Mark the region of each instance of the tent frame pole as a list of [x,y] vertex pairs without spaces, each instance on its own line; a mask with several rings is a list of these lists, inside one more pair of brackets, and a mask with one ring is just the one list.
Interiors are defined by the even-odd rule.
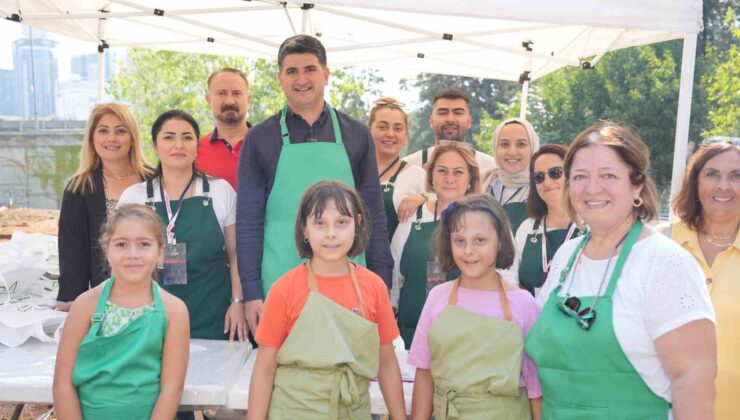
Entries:
[[[691,105],[697,43],[697,33],[685,33],[683,41],[682,59],[675,137],[672,177],[671,181],[670,200],[676,197],[680,191],[686,166],[689,135]],[[669,219],[671,223],[675,220],[675,215],[671,207]]]

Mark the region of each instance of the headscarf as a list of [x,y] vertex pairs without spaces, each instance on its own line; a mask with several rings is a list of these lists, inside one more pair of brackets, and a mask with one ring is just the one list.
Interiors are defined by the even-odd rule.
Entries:
[[[497,159],[496,149],[499,138],[504,126],[513,123],[518,123],[525,127],[528,136],[530,147],[530,158],[540,148],[540,140],[531,123],[524,119],[520,118],[510,118],[503,121],[496,127],[492,140],[492,150],[494,158]],[[529,164],[522,171],[512,174],[501,169],[499,162],[496,160],[498,167],[495,172],[492,180],[499,179],[503,186],[509,188],[516,188],[529,186],[529,177],[530,179]]]

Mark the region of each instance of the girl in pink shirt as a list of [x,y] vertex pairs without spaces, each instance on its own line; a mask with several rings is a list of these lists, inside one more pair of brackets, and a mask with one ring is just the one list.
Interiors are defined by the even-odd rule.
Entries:
[[437,263],[444,272],[460,269],[461,277],[432,289],[423,308],[407,361],[417,367],[413,393],[412,419],[429,419],[433,410],[436,419],[443,420],[449,417],[467,418],[540,419],[542,393],[535,364],[523,353],[523,343],[540,310],[533,297],[526,291],[504,282],[497,270],[511,267],[515,252],[505,211],[491,196],[476,193],[453,203],[442,213],[442,221],[435,232],[434,249]]

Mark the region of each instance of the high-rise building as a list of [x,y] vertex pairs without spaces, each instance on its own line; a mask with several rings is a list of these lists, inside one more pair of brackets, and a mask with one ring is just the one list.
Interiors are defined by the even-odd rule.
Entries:
[[14,83],[13,84],[14,78],[13,71],[11,70],[0,69],[0,92],[3,92],[0,96],[0,117],[5,116],[19,116],[18,108],[16,107]]
[[[91,53],[93,54],[76,55],[71,58],[71,73],[79,75],[81,80],[98,80],[98,53]],[[104,79],[109,80],[111,73],[111,66],[112,62],[110,53],[107,49],[104,53]]]
[[58,77],[57,62],[54,52],[57,42],[47,38],[43,32],[28,29],[25,37],[14,41],[14,49],[13,53],[14,67],[13,71],[16,96],[16,105],[21,117],[29,119],[46,118],[54,116],[56,112],[57,88]]

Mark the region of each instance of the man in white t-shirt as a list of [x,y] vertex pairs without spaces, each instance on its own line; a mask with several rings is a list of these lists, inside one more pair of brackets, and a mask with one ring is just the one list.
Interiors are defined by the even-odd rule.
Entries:
[[[435,133],[435,145],[439,144],[440,140],[456,141],[465,143],[469,131],[472,125],[472,118],[469,108],[469,95],[461,89],[449,88],[438,92],[433,99],[433,105],[432,114],[429,119],[430,126]],[[407,155],[403,160],[415,165],[423,167],[430,158],[434,146]],[[494,157],[476,150],[476,158],[481,174],[487,173],[496,167]]]
[[[429,119],[430,126],[435,134],[435,146],[426,148],[406,156],[402,159],[411,164],[422,167],[430,160],[434,147],[442,141],[453,141],[466,143],[467,135],[472,125],[472,118],[469,108],[470,97],[465,91],[454,88],[448,88],[437,93],[433,99],[433,105],[432,114]],[[404,221],[414,213],[418,207],[429,199],[430,194],[416,194],[406,196],[398,208],[397,213],[400,221]],[[475,150],[475,155],[479,168],[481,178],[496,167],[495,159],[491,156]]]

